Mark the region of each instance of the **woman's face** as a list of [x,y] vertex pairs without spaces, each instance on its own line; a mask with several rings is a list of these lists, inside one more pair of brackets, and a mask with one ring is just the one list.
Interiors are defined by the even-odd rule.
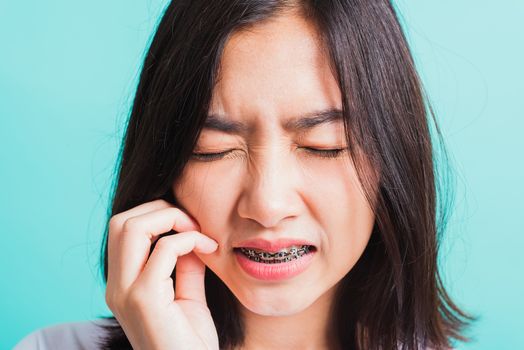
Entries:
[[[244,307],[260,315],[290,315],[304,310],[333,288],[356,263],[368,243],[374,222],[374,215],[365,198],[354,167],[346,150],[333,158],[314,153],[309,148],[329,150],[347,148],[342,119],[336,117],[341,107],[341,94],[311,25],[298,17],[285,15],[235,34],[228,40],[223,53],[218,83],[214,90],[209,114],[239,128],[237,133],[216,130],[220,124],[216,121],[202,131],[195,153],[218,153],[229,151],[223,157],[210,160],[194,158],[188,163],[181,178],[173,186],[174,195],[183,209],[198,221],[202,232],[218,242],[219,249],[211,255],[198,255],[205,263],[230,289]],[[300,119],[330,109],[330,122],[318,123]],[[315,246],[303,249],[302,245]]]

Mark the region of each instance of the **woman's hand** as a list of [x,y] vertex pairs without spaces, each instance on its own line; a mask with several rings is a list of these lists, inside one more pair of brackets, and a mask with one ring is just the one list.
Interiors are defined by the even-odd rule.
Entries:
[[[218,349],[218,339],[216,329],[206,302],[204,287],[205,265],[193,252],[208,254],[216,251],[218,245],[215,241],[201,233],[198,224],[182,211],[164,200],[157,200],[143,204],[114,216],[110,219],[108,245],[108,276],[106,294],[106,302],[123,329],[131,344],[135,350],[172,349]],[[174,290],[171,275],[176,264],[176,290]],[[180,233],[159,238],[158,236],[173,229]],[[151,245],[158,239],[155,247],[149,257]]]

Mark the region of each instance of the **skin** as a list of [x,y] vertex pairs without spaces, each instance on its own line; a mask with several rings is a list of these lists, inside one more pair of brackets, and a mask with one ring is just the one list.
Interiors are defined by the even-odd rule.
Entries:
[[[311,25],[297,16],[283,15],[232,36],[225,47],[218,84],[214,90],[210,113],[227,114],[229,119],[250,124],[250,133],[233,136],[204,129],[195,151],[199,153],[234,150],[222,159],[209,162],[192,159],[172,189],[180,207],[162,200],[147,202],[112,217],[109,224],[106,302],[121,326],[134,349],[148,350],[165,349],[218,349],[218,335],[205,298],[204,279],[206,266],[219,276],[239,300],[246,331],[244,349],[336,349],[331,331],[333,296],[340,281],[351,269],[362,254],[369,240],[375,217],[365,198],[354,167],[346,151],[337,158],[323,158],[304,147],[323,149],[344,148],[343,123],[325,124],[303,133],[291,132],[280,127],[285,120],[316,110],[341,107],[341,96]],[[309,267],[298,276],[277,282],[260,281],[246,274],[240,267],[233,252],[233,246],[243,240],[257,238],[272,240],[285,237],[308,239],[318,248]],[[174,290],[171,275],[176,265],[176,286]],[[172,229],[179,233],[159,237]]]
[[[323,158],[303,148],[331,149],[347,147],[342,121],[316,127],[304,133],[283,130],[282,123],[287,119],[325,108],[341,108],[341,95],[313,25],[294,14],[284,14],[231,36],[223,52],[218,82],[214,89],[209,113],[224,115],[226,119],[245,123],[251,127],[246,135],[232,135],[212,130],[203,129],[195,153],[215,153],[234,150],[221,159],[211,161],[191,160],[173,187],[174,194],[184,211],[199,223],[202,233],[218,243],[218,249],[210,254],[196,253],[200,260],[223,280],[240,302],[246,329],[245,349],[290,348],[311,349],[334,348],[330,341],[330,310],[337,285],[361,256],[369,240],[375,217],[365,198],[354,167],[346,150],[338,158]],[[277,282],[260,281],[248,276],[239,266],[233,253],[233,246],[243,240],[253,238],[277,239],[282,237],[303,238],[314,242],[317,248],[316,256],[307,270],[288,280]]]

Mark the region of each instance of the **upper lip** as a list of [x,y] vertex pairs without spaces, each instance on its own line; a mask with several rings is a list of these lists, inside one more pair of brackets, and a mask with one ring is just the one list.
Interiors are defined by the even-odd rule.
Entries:
[[271,252],[277,252],[283,249],[293,245],[297,246],[308,245],[315,246],[312,242],[304,239],[288,238],[272,239],[270,240],[266,239],[259,238],[255,239],[246,240],[234,245],[234,248],[241,248],[239,247],[248,248],[252,248],[266,251]]

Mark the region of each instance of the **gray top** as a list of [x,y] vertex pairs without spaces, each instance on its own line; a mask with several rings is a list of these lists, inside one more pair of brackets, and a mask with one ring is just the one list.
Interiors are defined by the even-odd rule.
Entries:
[[95,319],[97,320],[63,323],[49,326],[35,330],[27,335],[16,344],[13,350],[52,350],[56,349],[87,350],[96,350],[100,349],[100,342],[104,333],[102,328],[98,326],[101,325],[115,324],[105,319]]
[[[52,350],[56,349],[79,350],[100,350],[100,342],[103,335],[103,329],[96,325],[115,325],[114,321],[105,319],[97,319],[95,320],[65,323],[50,326],[36,330],[24,337],[12,350]],[[425,348],[428,350],[434,350],[431,348]],[[453,350],[451,347],[449,350]]]

